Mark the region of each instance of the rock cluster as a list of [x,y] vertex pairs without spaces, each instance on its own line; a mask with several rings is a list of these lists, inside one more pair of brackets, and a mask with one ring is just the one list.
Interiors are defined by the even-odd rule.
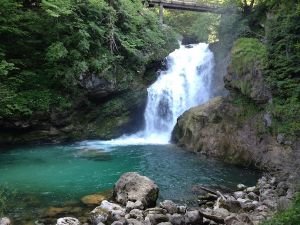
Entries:
[[[208,194],[199,196],[199,206],[191,208],[183,205],[179,205],[170,200],[165,200],[156,205],[158,193],[158,187],[152,180],[137,173],[125,173],[115,185],[114,190],[113,201],[103,200],[100,205],[90,212],[88,222],[83,224],[76,218],[70,217],[64,217],[57,220],[56,225],[214,225],[218,224],[233,225],[258,225],[262,221],[270,218],[275,211],[288,208],[295,193],[290,181],[293,177],[277,178],[270,176],[264,176],[258,180],[257,185],[252,187],[247,187],[241,184],[237,185],[237,190],[232,193],[223,193],[204,187],[199,187]],[[10,225],[11,223],[8,218],[0,218],[0,225]]]
[[180,206],[169,200],[162,201],[159,206],[150,208],[143,208],[143,207],[140,201],[135,202],[128,201],[125,207],[105,200],[97,207],[91,212],[90,221],[92,225],[104,225],[102,224],[111,225],[109,224],[116,225],[198,225],[202,224],[203,218],[198,210],[187,210],[186,206]]
[[[286,209],[291,202],[293,194],[293,190],[286,181],[279,181],[274,177],[265,177],[265,176],[258,180],[257,186],[247,187],[243,185],[238,185],[239,190],[231,194],[222,194],[219,192],[212,194],[211,193],[206,196],[200,196],[199,204],[200,208],[199,210],[204,217],[204,224],[216,224],[216,222],[228,225],[257,225],[262,221],[270,218],[275,211]],[[211,202],[212,198],[214,202]]]
[[[270,218],[276,210],[282,210],[288,207],[291,201],[294,192],[287,180],[278,180],[274,177],[262,177],[258,182],[256,186],[250,187],[240,184],[237,187],[237,191],[229,194],[211,190],[204,187],[201,188],[209,194],[199,196],[199,207],[189,208],[185,206],[176,204],[170,200],[165,200],[155,207],[158,193],[158,187],[152,180],[137,173],[125,173],[114,186],[114,202],[105,200],[90,213],[89,225],[205,225],[225,224],[228,225],[257,225],[262,221]],[[58,220],[57,225],[75,225],[79,224],[76,219],[66,218],[62,218]],[[72,221],[67,223],[64,221]]]

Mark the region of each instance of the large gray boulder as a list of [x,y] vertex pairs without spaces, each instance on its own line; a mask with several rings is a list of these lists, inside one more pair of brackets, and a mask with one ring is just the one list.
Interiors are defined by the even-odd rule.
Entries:
[[114,187],[113,193],[113,197],[115,201],[124,205],[129,201],[135,202],[137,201],[141,201],[145,208],[155,206],[159,191],[158,186],[151,180],[147,176],[142,176],[135,172],[130,172],[123,174],[117,182]]

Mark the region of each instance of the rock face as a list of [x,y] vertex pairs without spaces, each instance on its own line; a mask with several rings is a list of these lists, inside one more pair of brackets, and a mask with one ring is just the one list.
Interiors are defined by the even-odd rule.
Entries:
[[113,94],[117,94],[118,90],[115,82],[110,81],[106,79],[102,76],[98,76],[95,74],[86,74],[81,76],[80,77],[80,85],[87,91],[89,96],[93,99],[97,100],[98,99],[102,100],[103,98]]
[[158,195],[159,190],[157,185],[151,180],[148,178],[144,176],[142,176],[135,172],[130,172],[122,175],[115,185],[114,187],[113,196],[116,202],[120,203],[125,206],[128,201],[136,202],[137,201],[141,201],[145,208],[148,207],[155,206]]
[[147,96],[146,88],[142,86],[137,87],[132,85],[134,90],[128,90],[119,94],[110,96],[110,98],[99,102],[92,102],[85,96],[78,100],[75,106],[63,112],[51,112],[50,115],[37,115],[33,117],[22,120],[18,119],[14,120],[7,120],[0,118],[0,146],[5,145],[32,143],[54,143],[73,140],[94,138],[105,139],[115,138],[125,133],[137,132],[143,125],[143,111],[145,107]]
[[228,98],[216,97],[205,104],[191,109],[185,112],[178,120],[173,132],[172,137],[173,142],[192,151],[219,158],[230,163],[246,165],[252,164],[262,168],[266,168],[270,169],[280,167],[285,163],[289,161],[290,154],[292,150],[290,146],[285,146],[281,145],[270,135],[266,134],[258,135],[260,130],[266,129],[262,114],[258,113],[248,117],[243,115],[244,109],[230,102]]
[[235,90],[238,91],[243,94],[248,96],[257,103],[259,104],[263,104],[268,102],[271,98],[271,93],[269,89],[265,83],[264,80],[261,70],[257,68],[253,68],[253,69],[254,70],[245,72],[245,74],[237,74],[233,72],[230,66],[229,65],[226,76],[224,76],[224,78],[225,88],[231,91]]

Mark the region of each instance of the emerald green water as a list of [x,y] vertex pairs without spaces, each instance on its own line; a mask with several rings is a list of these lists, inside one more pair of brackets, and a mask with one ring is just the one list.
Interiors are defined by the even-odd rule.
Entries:
[[12,149],[0,152],[0,184],[4,185],[15,192],[8,208],[8,214],[17,221],[29,220],[39,218],[43,213],[42,209],[52,206],[62,206],[68,202],[75,202],[78,206],[81,197],[85,195],[105,191],[112,188],[114,184],[123,172],[136,171],[153,179],[158,185],[160,189],[160,199],[170,199],[180,202],[195,203],[195,185],[203,184],[233,188],[239,183],[254,185],[259,174],[252,170],[240,168],[228,165],[185,151],[173,145],[153,145],[113,146],[97,145],[97,141],[77,144],[70,145],[44,146]]

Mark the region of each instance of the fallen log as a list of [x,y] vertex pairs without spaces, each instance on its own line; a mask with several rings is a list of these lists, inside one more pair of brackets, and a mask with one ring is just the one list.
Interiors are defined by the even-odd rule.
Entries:
[[199,188],[211,194],[219,196],[218,193],[212,190],[202,186],[199,186]]

